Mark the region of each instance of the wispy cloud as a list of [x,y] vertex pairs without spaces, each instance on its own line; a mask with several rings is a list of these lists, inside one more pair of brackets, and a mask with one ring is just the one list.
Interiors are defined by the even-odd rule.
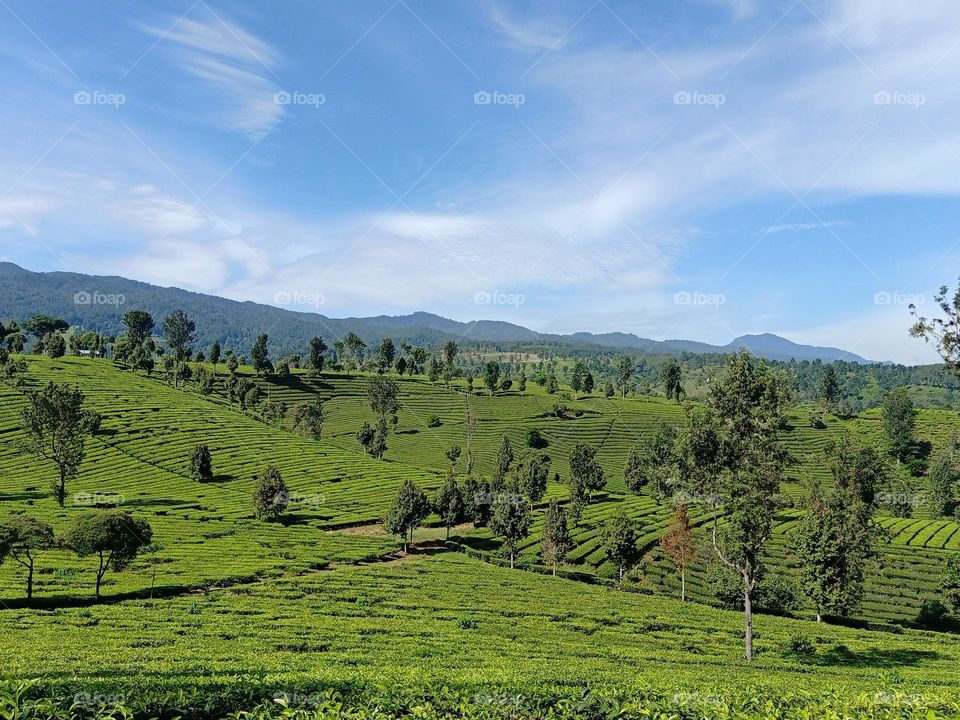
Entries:
[[231,130],[257,137],[273,126],[283,116],[283,106],[273,99],[279,89],[275,82],[275,68],[279,61],[279,53],[266,42],[208,10],[207,17],[201,20],[189,18],[172,19],[169,25],[141,26],[142,31],[158,39],[181,69],[198,80],[212,94],[207,100],[206,114],[215,118]]

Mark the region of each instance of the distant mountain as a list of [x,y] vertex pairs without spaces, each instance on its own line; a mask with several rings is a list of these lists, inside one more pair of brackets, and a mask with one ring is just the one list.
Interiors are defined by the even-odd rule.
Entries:
[[0,263],[0,318],[22,321],[33,314],[44,313],[60,317],[74,325],[111,335],[123,333],[122,314],[131,309],[143,309],[158,321],[176,308],[181,308],[197,322],[197,348],[205,348],[215,340],[244,354],[260,332],[267,332],[272,350],[278,354],[305,352],[308,338],[318,334],[330,343],[352,331],[372,346],[385,336],[419,345],[438,345],[452,339],[465,344],[474,342],[487,344],[550,343],[578,347],[594,346],[651,355],[690,353],[729,353],[745,348],[757,355],[776,360],[843,360],[861,363],[870,362],[859,356],[836,348],[801,345],[772,334],[745,335],[722,347],[684,339],[659,341],[619,332],[597,334],[582,332],[566,335],[540,333],[509,322],[485,320],[460,322],[422,311],[402,316],[331,318],[315,313],[291,311],[252,302],[241,302],[171,287],[161,287],[116,276],[100,276],[63,272],[31,272],[11,263]]

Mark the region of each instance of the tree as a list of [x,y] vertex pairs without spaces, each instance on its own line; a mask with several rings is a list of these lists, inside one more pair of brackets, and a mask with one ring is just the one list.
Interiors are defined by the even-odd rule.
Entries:
[[574,397],[577,398],[581,389],[583,389],[585,378],[588,372],[585,364],[581,361],[577,361],[572,372],[570,384],[572,389],[574,390]]
[[660,538],[659,543],[662,551],[673,561],[680,575],[681,583],[681,601],[685,602],[685,578],[686,570],[696,557],[697,552],[686,503],[681,503],[676,509],[668,531]]
[[585,443],[579,442],[574,447],[571,453],[569,462],[570,468],[569,479],[572,508],[571,514],[575,525],[579,523],[580,516],[582,509],[592,497],[593,493],[602,490],[606,484],[606,480],[603,469],[596,458],[597,448],[592,447]]
[[237,370],[239,366],[239,362],[236,356],[232,353],[228,353],[227,360],[227,367],[228,371],[231,376],[235,376]]
[[319,440],[321,436],[323,424],[325,417],[322,398],[316,397],[313,402],[300,404],[294,409],[293,424],[293,428],[314,439]]
[[941,454],[936,458],[928,476],[930,499],[930,511],[936,516],[947,516],[953,506],[953,493],[956,477],[950,457],[946,454]]
[[556,500],[552,500],[547,508],[544,525],[544,534],[541,545],[541,553],[544,561],[552,566],[553,575],[556,576],[557,566],[564,562],[573,545],[566,517],[566,511]]
[[601,545],[608,560],[618,567],[618,578],[621,583],[626,569],[633,561],[637,553],[637,535],[635,522],[621,510],[608,518],[604,525],[601,535]]
[[123,316],[122,321],[127,330],[127,336],[133,348],[139,348],[150,335],[155,326],[154,320],[150,314],[144,311],[139,310],[127,311]]
[[897,460],[898,464],[909,457],[913,447],[915,424],[915,413],[912,401],[906,388],[896,388],[887,395],[883,405],[883,414],[884,428],[890,447],[890,452]]
[[257,519],[268,521],[276,520],[286,509],[289,503],[289,493],[280,473],[273,467],[267,464],[255,478],[253,494],[254,513]]
[[364,352],[367,347],[366,343],[358,336],[352,332],[348,332],[346,336],[342,339],[342,345],[347,362],[343,364],[349,369],[359,368],[362,364]]
[[[713,512],[712,542],[715,553],[722,563],[738,575],[744,602],[745,636],[745,657],[753,660],[753,596],[762,573],[763,550],[772,532],[773,520],[782,502],[778,492],[788,456],[776,437],[783,413],[792,395],[785,377],[770,371],[762,360],[756,361],[745,351],[729,357],[725,375],[711,385],[706,407],[691,408],[687,414],[687,424],[677,442],[677,463],[681,479],[688,490],[710,500]],[[725,511],[725,521],[721,531],[719,520],[721,503]]]
[[680,365],[674,360],[670,360],[660,369],[660,379],[664,386],[665,394],[667,399],[674,399],[677,404],[681,402],[684,392],[682,385],[682,373]]
[[376,457],[381,458],[386,449],[387,420],[389,419],[394,426],[398,421],[398,413],[401,406],[399,399],[399,385],[395,379],[378,376],[372,378],[367,388],[367,398],[371,408],[378,418],[377,433],[380,441],[371,453]]
[[77,516],[64,534],[64,544],[72,549],[80,558],[95,554],[100,558],[96,575],[95,596],[100,599],[102,580],[109,569],[122,570],[134,560],[141,549],[149,545],[153,534],[151,527],[147,522],[118,509],[97,509],[84,511]]
[[933,343],[947,368],[960,378],[960,285],[955,293],[950,297],[948,287],[944,284],[934,298],[944,315],[943,318],[928,318],[918,315],[915,304],[909,306],[911,313],[916,319],[910,330],[911,337],[922,338],[926,343]]
[[503,485],[514,459],[511,443],[508,436],[504,435],[496,456],[495,467],[491,484],[494,489],[500,489]]
[[196,325],[182,309],[177,309],[164,318],[162,325],[163,334],[167,344],[173,353],[175,362],[180,363],[189,357],[191,350],[191,345],[195,339]]
[[484,384],[487,388],[491,396],[493,395],[498,383],[500,372],[500,367],[498,362],[494,360],[490,360],[485,364]]
[[325,360],[324,353],[329,349],[321,336],[315,336],[308,341],[310,346],[309,355],[309,363],[310,367],[314,373],[318,374],[322,372]]
[[817,392],[826,410],[831,412],[835,412],[840,398],[840,386],[836,371],[833,364],[829,364],[824,366],[817,385]]
[[63,357],[66,353],[66,343],[63,336],[59,333],[51,333],[45,337],[45,342],[44,351],[47,356],[53,358],[58,358]]
[[385,530],[389,533],[399,536],[403,545],[403,553],[407,552],[408,543],[412,543],[414,530],[429,514],[431,510],[430,503],[422,490],[410,480],[405,480],[399,489],[393,504],[384,521]]
[[59,505],[63,508],[66,495],[66,483],[75,476],[83,459],[85,435],[87,431],[83,405],[85,397],[81,391],[51,382],[43,390],[31,392],[27,395],[28,403],[21,411],[21,427],[25,430],[29,449],[34,453],[54,463],[58,472],[58,477],[53,486],[53,491]]
[[457,372],[455,361],[460,348],[455,341],[448,341],[443,348],[443,377],[445,382],[449,384],[452,378],[456,376]]
[[209,352],[208,361],[212,364],[214,377],[216,376],[216,369],[221,357],[221,346],[219,341],[214,341],[210,348]]
[[25,343],[25,336],[19,332],[10,333],[6,338],[6,342],[10,352],[16,354],[22,353]]
[[258,336],[251,350],[251,357],[253,368],[258,375],[266,374],[273,371],[273,366],[269,358],[269,354],[267,346],[268,340],[268,335],[264,333]]
[[462,521],[465,508],[462,494],[453,474],[452,467],[448,472],[447,479],[443,486],[438,491],[433,503],[434,512],[439,516],[446,529],[446,538],[449,539],[450,528]]
[[552,395],[557,393],[559,387],[557,379],[555,374],[551,373],[548,377],[546,381],[546,389],[547,393]]
[[28,319],[24,324],[24,329],[28,334],[40,339],[55,333],[62,333],[69,329],[69,323],[61,319],[44,314],[37,314]]
[[378,371],[382,374],[392,367],[396,353],[396,349],[393,340],[389,337],[385,337],[382,341],[379,350],[377,362]]
[[547,484],[549,476],[550,463],[548,458],[534,456],[527,464],[522,477],[522,488],[524,493],[529,499],[532,507],[543,499],[547,488]]
[[631,383],[634,371],[634,362],[632,358],[625,356],[618,361],[616,372],[617,385],[620,389],[621,397],[624,399]]
[[954,614],[960,613],[960,554],[952,554],[948,558],[940,580],[940,590],[943,594],[946,601]]
[[49,524],[32,517],[18,514],[10,517],[0,523],[0,564],[8,555],[27,570],[27,600],[33,599],[33,586],[35,554],[54,547],[55,541],[53,529]]
[[451,464],[451,469],[455,470],[457,462],[461,454],[461,447],[458,445],[454,445],[445,450],[445,455]]
[[515,558],[519,542],[529,535],[531,520],[530,512],[527,503],[523,501],[516,487],[508,486],[504,492],[497,493],[492,503],[489,527],[495,535],[502,538],[510,558],[510,568],[514,568]]
[[647,475],[647,463],[643,460],[638,452],[635,446],[629,453],[624,473],[624,478],[626,486],[633,494],[639,494],[641,490],[647,483],[649,479]]
[[583,390],[586,395],[591,395],[595,387],[595,380],[593,376],[590,372],[587,372],[584,378],[583,383]]
[[213,476],[212,465],[212,457],[209,449],[206,444],[198,444],[194,449],[191,455],[190,464],[190,473],[192,478],[199,482],[206,482],[212,480]]
[[427,351],[422,347],[416,347],[412,353],[412,361],[409,370],[409,375],[422,373],[427,359]]

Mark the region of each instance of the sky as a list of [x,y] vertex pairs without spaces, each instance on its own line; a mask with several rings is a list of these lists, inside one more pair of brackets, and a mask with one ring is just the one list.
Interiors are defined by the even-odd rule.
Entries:
[[935,313],[934,293],[960,276],[960,83],[960,5],[953,0],[674,0],[366,0],[362,2],[161,0],[149,3],[0,0],[0,258],[34,270],[114,275],[336,317],[428,311],[460,320],[499,318],[545,332],[621,331],[655,339],[680,338],[723,344],[744,333],[773,332],[798,342],[837,346],[875,360],[935,362],[933,349],[907,336],[912,301],[924,315]]

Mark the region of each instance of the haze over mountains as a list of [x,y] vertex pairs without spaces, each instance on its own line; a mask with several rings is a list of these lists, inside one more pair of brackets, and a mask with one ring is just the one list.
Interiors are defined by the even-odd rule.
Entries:
[[386,336],[417,344],[438,344],[453,339],[464,343],[477,342],[508,346],[518,343],[555,343],[571,346],[599,346],[642,354],[659,355],[680,353],[726,353],[746,349],[759,356],[777,360],[841,360],[861,363],[872,362],[842,349],[798,344],[770,333],[741,336],[722,346],[682,339],[654,340],[620,332],[601,333],[579,332],[568,335],[546,334],[504,321],[480,320],[461,322],[423,311],[401,316],[331,318],[317,313],[294,311],[251,302],[242,302],[171,287],[162,287],[115,276],[98,276],[66,272],[32,272],[9,262],[0,263],[0,318],[22,320],[37,312],[62,317],[73,325],[113,335],[122,333],[121,315],[129,309],[145,309],[158,320],[175,308],[181,308],[197,322],[197,347],[204,347],[217,340],[241,352],[250,347],[258,333],[267,332],[276,353],[303,352],[308,338],[319,334],[330,342],[352,331],[371,344]]

